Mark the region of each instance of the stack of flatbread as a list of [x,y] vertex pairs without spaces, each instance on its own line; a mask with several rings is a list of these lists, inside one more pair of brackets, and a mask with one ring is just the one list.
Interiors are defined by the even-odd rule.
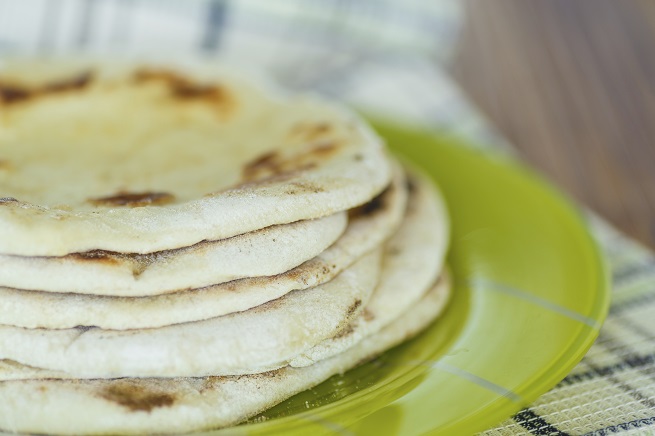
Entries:
[[451,288],[443,264],[449,229],[445,208],[435,186],[422,173],[410,170],[391,157],[370,127],[350,111],[312,96],[292,96],[213,69],[189,71],[149,67],[77,67],[47,64],[11,64],[0,70],[0,430],[43,434],[174,433],[218,428],[237,424],[298,393],[351,368],[420,332],[443,310]]

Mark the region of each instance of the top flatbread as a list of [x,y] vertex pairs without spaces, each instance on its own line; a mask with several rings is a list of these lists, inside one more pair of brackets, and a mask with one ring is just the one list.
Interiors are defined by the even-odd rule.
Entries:
[[204,240],[218,240],[273,225],[326,216],[364,203],[380,192],[390,181],[390,168],[379,139],[362,120],[345,109],[309,96],[285,98],[218,71],[175,72],[154,68],[98,68],[51,75],[47,64],[37,68],[18,65],[0,68],[0,252],[6,255],[56,256],[98,249],[126,253],[147,253],[189,246]]

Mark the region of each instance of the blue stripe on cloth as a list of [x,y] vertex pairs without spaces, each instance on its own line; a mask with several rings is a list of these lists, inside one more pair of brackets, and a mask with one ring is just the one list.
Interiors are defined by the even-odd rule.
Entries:
[[98,0],[87,0],[81,3],[81,13],[79,16],[78,25],[77,44],[78,48],[84,48],[89,44],[94,27],[95,17],[95,12]]
[[534,435],[543,436],[568,436],[569,434],[560,430],[548,422],[531,409],[524,409],[516,414],[513,418],[517,423]]
[[584,434],[583,436],[607,436],[613,434],[619,433],[624,431],[628,431],[638,429],[646,426],[650,426],[655,425],[655,416],[651,416],[653,417],[644,418],[631,421],[610,426],[590,432]]
[[225,25],[228,7],[226,0],[211,0],[207,5],[205,31],[201,43],[201,48],[206,51],[211,52],[216,52],[220,46],[221,37]]
[[622,359],[622,361],[615,364],[603,366],[596,366],[590,370],[569,375],[562,380],[559,384],[567,386],[591,380],[597,378],[604,378],[608,376],[630,370],[642,368],[651,365],[655,363],[655,354],[650,354],[648,355],[632,356]]

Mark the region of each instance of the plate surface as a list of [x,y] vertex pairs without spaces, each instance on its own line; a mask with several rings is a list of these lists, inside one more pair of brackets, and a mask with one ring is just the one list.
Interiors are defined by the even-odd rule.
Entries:
[[529,404],[561,380],[584,355],[596,337],[609,307],[609,285],[601,255],[578,212],[558,193],[510,158],[475,149],[448,138],[386,123],[373,123],[392,149],[425,169],[440,186],[449,206],[453,228],[449,262],[454,274],[454,294],[446,313],[423,334],[368,363],[298,395],[266,412],[254,422],[237,428],[245,434],[276,433],[320,434],[327,432],[349,434],[468,434],[489,428]]

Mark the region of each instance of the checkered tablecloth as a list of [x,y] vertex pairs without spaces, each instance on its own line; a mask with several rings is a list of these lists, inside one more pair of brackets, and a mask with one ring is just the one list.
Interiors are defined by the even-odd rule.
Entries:
[[[364,108],[467,137],[481,146],[495,147],[511,153],[511,149],[485,122],[439,66],[449,55],[461,21],[457,0],[236,0],[0,0],[0,58],[12,54],[98,53],[171,58],[190,56],[221,57],[229,62],[263,70],[287,87],[300,90],[310,89]],[[598,218],[589,217],[593,230],[609,260],[613,276],[613,301],[608,318],[597,341],[584,359],[561,383],[530,406],[483,435],[564,435],[655,434],[655,258],[652,253],[621,235]]]

